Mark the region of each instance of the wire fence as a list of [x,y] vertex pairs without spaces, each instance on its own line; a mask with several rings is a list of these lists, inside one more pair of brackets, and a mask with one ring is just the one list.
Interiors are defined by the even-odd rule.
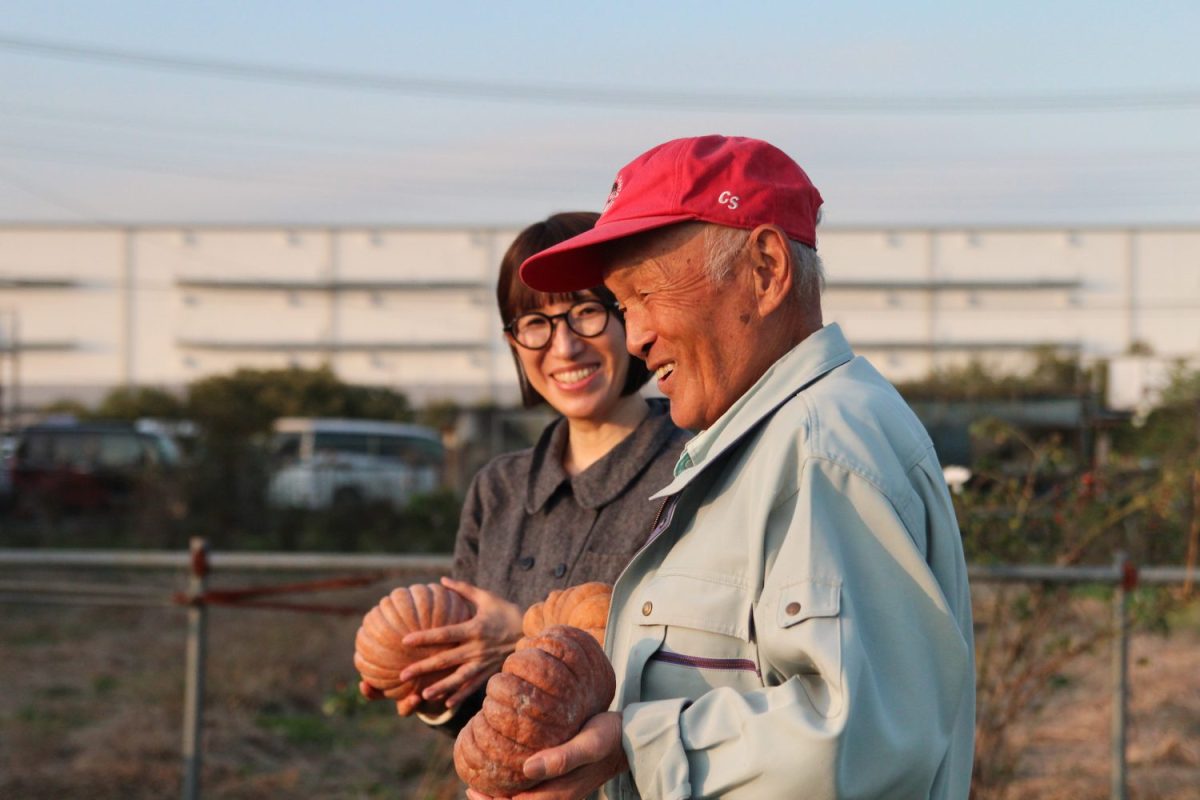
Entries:
[[[365,614],[370,608],[350,603],[317,603],[286,598],[362,587],[387,579],[449,572],[453,561],[449,555],[390,555],[318,553],[254,553],[210,552],[205,539],[195,538],[189,551],[129,551],[0,549],[0,568],[164,570],[187,573],[187,590],[175,591],[153,586],[0,578],[0,603],[34,603],[99,606],[177,607],[186,610],[187,637],[182,747],[184,800],[200,798],[208,617],[209,607],[224,606],[349,616]],[[1138,567],[1119,553],[1111,566],[971,565],[968,572],[973,583],[1099,585],[1112,586],[1112,656],[1111,797],[1115,800],[1127,799],[1127,725],[1129,690],[1129,595],[1139,584],[1193,586],[1194,572],[1186,567]],[[346,575],[262,586],[214,589],[209,586],[210,575],[214,572],[342,572]]]

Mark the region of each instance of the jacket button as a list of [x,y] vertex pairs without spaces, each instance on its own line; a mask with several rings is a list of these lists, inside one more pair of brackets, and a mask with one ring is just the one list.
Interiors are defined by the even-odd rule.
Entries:
[[798,614],[801,610],[801,604],[798,602],[791,602],[786,606],[785,611],[789,616],[794,616]]
[[553,573],[556,578],[562,578],[566,574],[567,570],[567,566],[565,563],[561,563],[554,567]]
[[653,605],[651,601],[646,601],[641,608],[643,616],[648,616],[652,613]]
[[535,562],[534,557],[530,556],[525,556],[520,559],[518,563],[521,568],[525,570],[529,570],[534,566]]

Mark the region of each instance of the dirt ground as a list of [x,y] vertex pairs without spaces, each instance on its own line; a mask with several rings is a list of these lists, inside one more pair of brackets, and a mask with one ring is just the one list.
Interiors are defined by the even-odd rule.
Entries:
[[[450,740],[414,721],[398,719],[385,703],[367,705],[357,700],[351,654],[357,618],[217,608],[211,611],[202,791],[206,798],[271,798],[448,800],[461,796],[450,759]],[[179,797],[182,777],[180,753],[184,684],[185,614],[177,608],[91,607],[2,603],[0,607],[0,797],[16,800],[62,800],[72,798],[137,800]],[[1129,778],[1132,798],[1177,800],[1200,795],[1200,614],[1192,613],[1169,637],[1140,633],[1133,643]],[[1006,797],[1084,800],[1109,797],[1110,655],[1105,648],[1076,662],[1045,705],[1018,726],[1023,758]],[[314,600],[370,605],[384,586]],[[164,594],[182,587],[170,578],[159,582]],[[259,577],[240,581],[277,582]]]
[[[1131,640],[1129,665],[1131,690],[1128,712],[1128,781],[1132,800],[1195,800],[1200,797],[1200,613],[1195,605],[1179,616],[1169,636],[1141,632]],[[1021,746],[1022,757],[1017,777],[1007,789],[1006,798],[1040,798],[1044,800],[1104,800],[1110,797],[1112,709],[1112,655],[1107,646],[1075,662],[1065,673],[1065,686],[1051,694],[1045,707],[1021,722],[1014,738]]]

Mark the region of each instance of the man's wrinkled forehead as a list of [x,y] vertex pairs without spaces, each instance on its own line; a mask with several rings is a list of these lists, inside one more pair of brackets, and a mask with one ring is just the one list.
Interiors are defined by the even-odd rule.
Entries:
[[661,229],[649,231],[606,244],[603,256],[605,261],[604,282],[611,288],[610,279],[618,283],[624,282],[633,272],[643,268],[649,271],[661,272],[682,266],[703,267],[703,263],[688,263],[703,257],[703,248],[695,246],[701,243],[704,225],[699,223],[686,222]]

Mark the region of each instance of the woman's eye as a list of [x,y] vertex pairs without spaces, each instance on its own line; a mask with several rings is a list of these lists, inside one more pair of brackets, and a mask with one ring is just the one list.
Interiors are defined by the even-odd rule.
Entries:
[[519,323],[518,326],[521,331],[526,332],[538,331],[546,327],[547,321],[540,318],[534,318],[532,319],[524,320]]

